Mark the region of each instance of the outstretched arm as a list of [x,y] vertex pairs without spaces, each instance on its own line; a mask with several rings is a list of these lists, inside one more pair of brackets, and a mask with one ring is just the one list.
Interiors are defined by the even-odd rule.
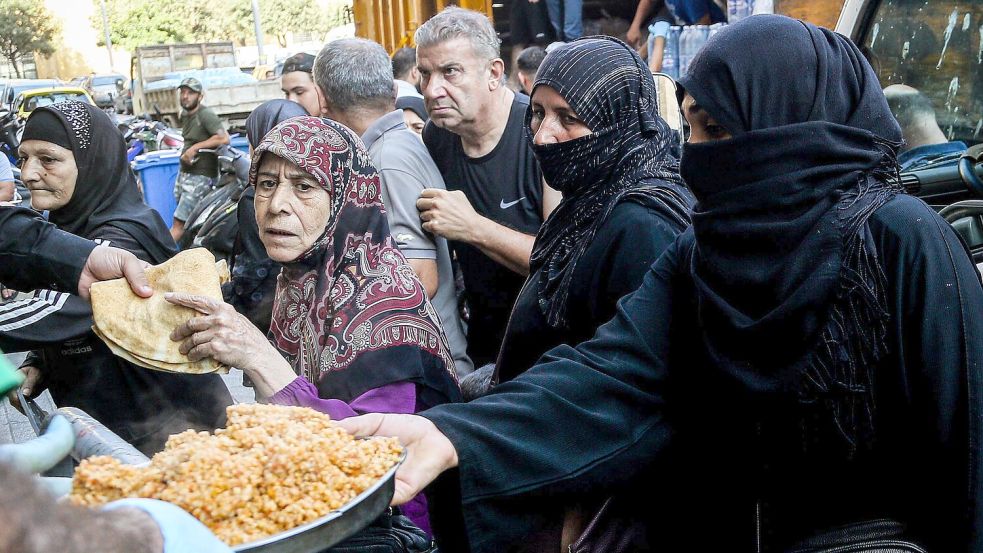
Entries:
[[443,405],[423,412],[422,417],[398,415],[369,415],[340,422],[345,428],[359,435],[388,435],[400,437],[409,454],[397,475],[397,493],[393,503],[403,502],[420,491],[443,472],[458,466],[464,504],[479,497],[506,496],[538,491],[576,479],[578,489],[606,489],[637,474],[666,443],[672,433],[662,416],[664,401],[662,394],[668,367],[666,361],[672,297],[670,281],[675,258],[667,255],[660,259],[637,292],[621,301],[615,318],[600,328],[594,338],[574,348],[563,345],[548,352],[533,368],[471,403]]

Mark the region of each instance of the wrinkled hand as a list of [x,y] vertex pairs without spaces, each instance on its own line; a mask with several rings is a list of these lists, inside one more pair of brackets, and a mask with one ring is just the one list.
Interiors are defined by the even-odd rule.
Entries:
[[632,25],[628,30],[626,37],[626,42],[631,46],[636,49],[640,46],[641,38],[641,31],[640,27]]
[[406,503],[418,494],[443,472],[457,466],[458,458],[456,450],[452,442],[428,419],[414,415],[375,413],[341,420],[337,424],[357,437],[386,436],[398,438],[407,451],[407,457],[395,474],[395,492],[392,502],[394,506]]
[[[44,376],[41,370],[36,366],[26,365],[19,368],[18,371],[24,373],[25,378],[20,387],[21,391],[26,398],[34,398],[41,394],[47,387],[43,384]],[[11,404],[20,412],[24,414],[25,406],[22,406],[17,396],[16,389],[8,393],[8,398]]]
[[207,358],[211,358],[224,364],[244,369],[255,366],[271,353],[272,347],[259,329],[227,303],[203,296],[180,293],[167,293],[164,298],[170,303],[194,309],[204,315],[192,318],[175,329],[170,336],[172,341],[181,342],[179,349],[182,354],[186,354],[192,362]]
[[416,204],[423,222],[422,226],[424,230],[451,240],[473,243],[475,239],[475,229],[485,219],[476,212],[463,192],[429,188],[423,190]]
[[79,279],[78,292],[81,297],[88,300],[91,286],[94,282],[119,278],[125,278],[136,295],[143,297],[150,297],[153,293],[144,271],[151,265],[139,259],[130,252],[113,247],[98,246],[90,253]]

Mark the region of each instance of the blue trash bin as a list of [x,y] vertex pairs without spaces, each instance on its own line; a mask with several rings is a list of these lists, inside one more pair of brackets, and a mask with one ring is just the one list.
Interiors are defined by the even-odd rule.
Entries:
[[245,136],[235,135],[230,138],[230,146],[245,153],[248,153],[249,147],[248,139]]
[[144,155],[137,156],[132,163],[132,167],[139,177],[142,184],[144,200],[151,207],[158,211],[166,224],[170,225],[173,221],[173,215],[176,208],[176,201],[174,195],[174,189],[180,166],[180,152],[167,150],[151,152]]

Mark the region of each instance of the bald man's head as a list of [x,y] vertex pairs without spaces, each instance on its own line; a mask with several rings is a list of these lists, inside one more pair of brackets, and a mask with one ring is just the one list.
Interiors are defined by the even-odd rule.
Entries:
[[930,99],[918,90],[909,86],[897,84],[888,86],[884,90],[888,105],[902,129],[906,144],[903,150],[908,150],[919,146],[944,143],[948,141],[939,127],[935,116],[935,112]]

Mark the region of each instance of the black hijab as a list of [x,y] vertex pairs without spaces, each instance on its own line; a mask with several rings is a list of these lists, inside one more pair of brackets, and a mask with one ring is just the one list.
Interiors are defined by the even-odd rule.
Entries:
[[[672,132],[657,112],[656,93],[652,76],[636,53],[621,41],[608,37],[587,37],[566,44],[547,55],[537,74],[532,93],[540,86],[546,85],[557,91],[592,131],[590,135],[558,144],[532,145],[548,185],[563,193],[563,199],[539,231],[530,259],[531,273],[544,268],[540,276],[539,303],[551,326],[564,328],[570,282],[578,261],[603,223],[621,201],[632,201],[657,209],[682,229],[688,225],[692,196],[683,184],[678,172],[678,160],[672,153]],[[532,114],[531,105],[526,116],[527,134]]]
[[[251,320],[257,327],[266,332],[270,327],[276,281],[282,266],[269,258],[266,249],[259,236],[254,207],[255,188],[249,185],[239,199],[237,211],[238,234],[235,247],[235,258],[231,268],[232,280],[222,289],[226,300]],[[263,103],[251,112],[245,123],[249,144],[255,148],[276,125],[290,118],[309,115],[301,105],[284,99],[275,99]]]
[[306,110],[298,103],[283,99],[275,99],[263,103],[253,110],[248,117],[245,123],[247,137],[249,144],[255,148],[262,140],[268,132],[281,122],[294,117],[303,116],[308,116]]
[[[872,375],[875,363],[884,356],[887,322],[886,281],[865,223],[872,213],[898,193],[896,154],[902,137],[874,73],[855,45],[842,35],[784,16],[754,16],[717,33],[694,59],[682,85],[704,109],[733,135],[732,139],[684,146],[681,172],[698,199],[693,218],[696,247],[691,265],[704,341],[712,360],[756,391],[794,392],[800,403],[820,408],[851,454],[873,435]],[[781,55],[775,55],[774,44],[781,44]]]
[[122,135],[105,112],[89,104],[76,101],[64,101],[33,110],[25,126],[25,136],[45,141],[44,133],[31,128],[35,121],[43,128],[49,128],[53,115],[64,128],[52,134],[53,143],[63,142],[66,134],[79,171],[73,196],[64,207],[50,212],[49,220],[63,230],[85,238],[94,238],[98,229],[107,226],[112,226],[124,231],[135,239],[149,255],[153,263],[161,263],[175,254],[176,247],[170,234],[159,214],[144,203],[126,156],[126,147]]

